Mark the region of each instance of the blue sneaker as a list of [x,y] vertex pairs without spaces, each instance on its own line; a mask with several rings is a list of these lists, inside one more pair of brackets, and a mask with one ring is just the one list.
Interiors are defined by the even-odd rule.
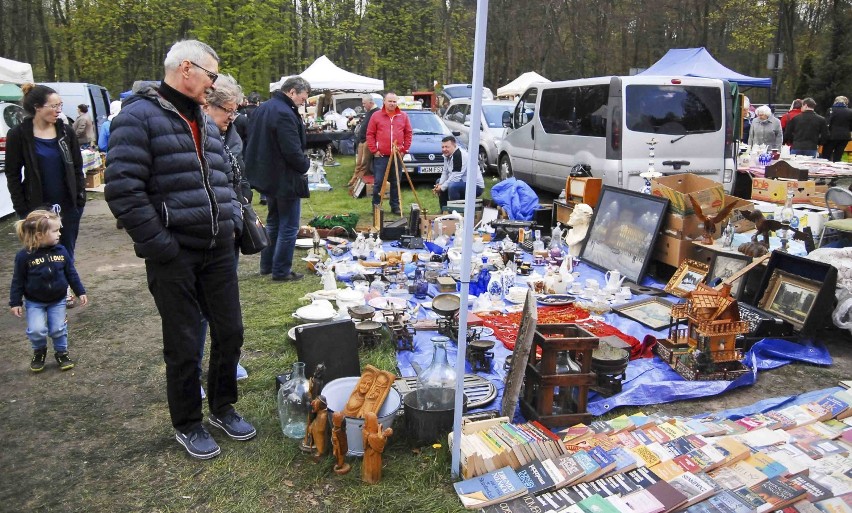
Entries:
[[236,376],[236,380],[238,381],[246,379],[248,375],[247,371],[239,362],[237,366]]
[[218,445],[204,426],[199,424],[199,425],[186,434],[176,431],[175,436],[176,440],[183,446],[192,457],[204,460],[212,458],[218,455],[221,451]]
[[211,413],[209,416],[209,421],[211,425],[223,430],[230,438],[237,440],[248,440],[254,437],[257,433],[255,428],[241,417],[237,412],[232,410],[231,412],[219,417]]

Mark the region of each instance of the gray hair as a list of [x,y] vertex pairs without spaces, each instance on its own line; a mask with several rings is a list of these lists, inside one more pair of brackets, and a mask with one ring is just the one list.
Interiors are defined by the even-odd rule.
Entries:
[[243,101],[243,93],[241,87],[231,75],[227,74],[219,74],[218,78],[215,84],[215,89],[211,90],[207,97],[207,102],[216,105],[223,105],[231,100],[238,105]]
[[769,106],[765,105],[762,105],[756,109],[755,114],[759,116],[760,115],[762,114],[767,116],[771,118],[773,115],[772,111]]
[[295,90],[297,94],[305,91],[310,92],[311,88],[307,80],[306,80],[300,76],[294,76],[287,78],[281,86],[280,90],[285,93],[289,92],[291,90]]
[[[210,56],[218,63],[220,60],[217,54],[209,45],[197,40],[184,40],[176,43],[171,47],[164,61],[164,67],[167,72],[178,68],[181,63],[186,60],[198,63],[206,56]],[[218,81],[216,85],[218,87]]]

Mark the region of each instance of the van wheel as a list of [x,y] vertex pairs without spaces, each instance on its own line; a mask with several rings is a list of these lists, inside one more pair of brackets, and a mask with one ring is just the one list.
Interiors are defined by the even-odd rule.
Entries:
[[513,172],[511,164],[508,156],[504,155],[500,157],[499,164],[499,179],[503,180],[507,179],[513,176]]
[[479,147],[478,156],[478,162],[480,170],[484,177],[487,172],[487,154],[484,148]]

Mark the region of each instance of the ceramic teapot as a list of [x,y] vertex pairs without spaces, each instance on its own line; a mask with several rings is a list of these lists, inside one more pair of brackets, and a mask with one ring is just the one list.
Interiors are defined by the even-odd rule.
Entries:
[[621,276],[619,271],[613,270],[605,273],[606,284],[604,290],[612,293],[619,290],[625,277]]

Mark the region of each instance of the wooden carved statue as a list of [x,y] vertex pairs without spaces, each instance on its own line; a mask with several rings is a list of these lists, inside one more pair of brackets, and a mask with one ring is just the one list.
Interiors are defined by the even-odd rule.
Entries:
[[362,480],[367,483],[372,484],[376,484],[381,480],[382,460],[382,454],[388,438],[393,434],[393,430],[389,428],[382,430],[375,413],[370,412],[365,415],[365,422],[362,430],[364,450],[362,469]]
[[312,400],[317,398],[321,393],[326,383],[325,380],[326,367],[324,363],[318,363],[315,368],[313,375],[309,381],[309,394]]
[[335,459],[335,463],[333,469],[336,474],[341,475],[348,473],[350,470],[350,465],[344,461],[348,450],[348,441],[345,426],[345,417],[343,412],[334,412],[332,419],[333,428],[331,437],[333,448],[333,455]]
[[753,210],[736,210],[745,218],[755,224],[755,233],[752,239],[751,243],[742,244],[737,251],[753,257],[761,256],[768,252],[769,244],[769,232],[785,229],[789,229],[792,234],[792,239],[803,241],[808,252],[812,251],[814,246],[813,237],[809,232],[809,227],[804,231],[796,230],[791,228],[780,221],[772,219],[766,219],[761,211]]
[[311,423],[308,427],[315,449],[313,456],[314,461],[318,461],[327,453],[327,428],[328,424],[326,399],[322,394],[311,402],[314,417]]
[[721,222],[729,216],[734,207],[738,203],[735,201],[730,203],[722,208],[718,213],[711,215],[705,215],[699,203],[694,199],[692,195],[688,194],[689,199],[693,207],[695,214],[703,223],[704,233],[701,243],[706,245],[710,245],[714,244],[713,237],[716,231],[716,225]]

